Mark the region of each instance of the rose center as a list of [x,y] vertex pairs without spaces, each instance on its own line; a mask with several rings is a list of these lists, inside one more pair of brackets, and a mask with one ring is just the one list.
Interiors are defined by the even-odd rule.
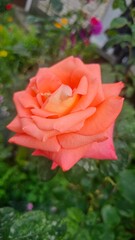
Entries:
[[47,110],[47,111],[55,113],[59,116],[65,115],[66,114],[71,110],[78,100],[79,96],[77,94],[73,94],[72,90],[69,86],[62,84],[56,91],[51,94],[50,92],[43,93],[43,97],[44,95],[46,98],[46,100],[43,105],[43,109]]

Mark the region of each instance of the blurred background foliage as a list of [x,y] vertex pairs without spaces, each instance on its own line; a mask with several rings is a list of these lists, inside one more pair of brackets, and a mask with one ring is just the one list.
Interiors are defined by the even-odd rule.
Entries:
[[[103,49],[99,49],[96,45],[88,41],[92,35],[89,32],[89,26],[83,27],[83,21],[85,17],[81,11],[76,13],[71,12],[61,18],[56,15],[43,18],[28,15],[25,19],[27,24],[23,26],[17,21],[14,9],[0,14],[0,122],[0,226],[0,240],[82,240],[135,240],[135,133],[135,73],[134,64],[135,60],[134,53],[135,41],[134,43],[135,29],[135,7],[129,7],[128,12],[124,0],[120,1],[114,1],[114,9],[121,8],[122,12],[122,16],[112,21],[110,28],[106,32],[108,40]],[[7,143],[10,134],[6,129],[6,124],[12,119],[15,114],[15,110],[12,101],[12,96],[15,91],[23,89],[27,84],[29,80],[36,72],[39,67],[48,66],[69,55],[81,57],[84,62],[88,63],[93,62],[101,63],[103,82],[115,82],[121,80],[126,84],[122,94],[126,99],[123,110],[118,119],[116,125],[114,137],[116,150],[118,155],[118,161],[101,161],[89,159],[83,159],[69,171],[64,173],[59,169],[54,171],[50,170],[50,166],[51,162],[44,158],[31,157],[31,151],[25,148],[11,145]],[[113,63],[110,56],[106,58],[106,54],[109,48],[113,48]],[[53,1],[53,7],[58,11],[58,5]],[[81,29],[85,30],[85,35],[80,35]],[[75,14],[74,21],[71,20]]]

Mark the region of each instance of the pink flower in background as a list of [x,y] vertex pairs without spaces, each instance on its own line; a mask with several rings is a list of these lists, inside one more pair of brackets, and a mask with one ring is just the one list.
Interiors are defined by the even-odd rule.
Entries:
[[32,210],[34,206],[33,207],[33,202],[32,204],[31,202],[27,204],[26,208],[29,212],[30,211]]
[[91,34],[96,35],[100,34],[102,32],[103,26],[101,21],[95,17],[93,17],[90,19],[91,33]]

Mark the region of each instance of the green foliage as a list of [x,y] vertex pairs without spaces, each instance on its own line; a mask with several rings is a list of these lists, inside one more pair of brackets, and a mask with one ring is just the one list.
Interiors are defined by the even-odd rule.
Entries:
[[124,198],[131,203],[133,203],[134,207],[133,211],[134,210],[135,212],[134,198],[135,200],[135,191],[132,189],[135,189],[135,169],[131,170],[125,170],[120,173],[118,180],[118,186],[119,190]]
[[23,214],[16,213],[12,208],[4,208],[0,209],[0,226],[1,224],[0,233],[0,239],[3,240],[9,240],[7,239],[16,240],[34,240],[32,239],[39,240],[49,240],[54,239],[58,240],[62,239],[64,227],[60,220],[54,218],[48,218],[45,213],[41,211],[37,211],[27,212]]
[[119,8],[120,9],[124,12],[126,9],[126,1],[124,0],[114,0],[113,3],[113,8],[115,9]]
[[117,208],[114,207],[108,204],[109,205],[105,205],[102,209],[101,212],[104,224],[106,224],[106,227],[109,228],[113,228],[118,227],[116,226],[120,223],[120,219]]
[[111,28],[119,28],[125,26],[127,23],[128,25],[128,23],[127,19],[123,17],[118,17],[120,18],[113,19],[111,23]]

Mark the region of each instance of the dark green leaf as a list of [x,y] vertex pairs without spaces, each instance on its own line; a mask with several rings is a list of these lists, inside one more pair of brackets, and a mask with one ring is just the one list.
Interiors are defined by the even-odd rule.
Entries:
[[120,218],[116,208],[110,205],[106,205],[102,208],[101,212],[103,220],[106,225],[106,226],[111,227],[116,227],[120,222]]
[[135,203],[135,171],[134,169],[132,170],[125,170],[121,172],[118,178],[118,186],[119,190],[124,198],[128,200],[131,203]]
[[38,172],[40,179],[45,180],[43,181],[47,181],[53,178],[56,174],[58,170],[58,168],[55,169],[57,170],[53,170],[51,169],[52,163],[52,161],[44,157],[38,157]]
[[118,17],[120,18],[113,19],[111,23],[111,28],[120,28],[126,25],[127,23],[128,25],[128,23],[127,19],[123,17]]
[[119,35],[118,33],[117,35],[109,39],[109,40],[106,45],[106,47],[115,46],[113,45],[125,43],[128,44],[126,43],[131,43],[132,39],[131,35],[127,34]]

